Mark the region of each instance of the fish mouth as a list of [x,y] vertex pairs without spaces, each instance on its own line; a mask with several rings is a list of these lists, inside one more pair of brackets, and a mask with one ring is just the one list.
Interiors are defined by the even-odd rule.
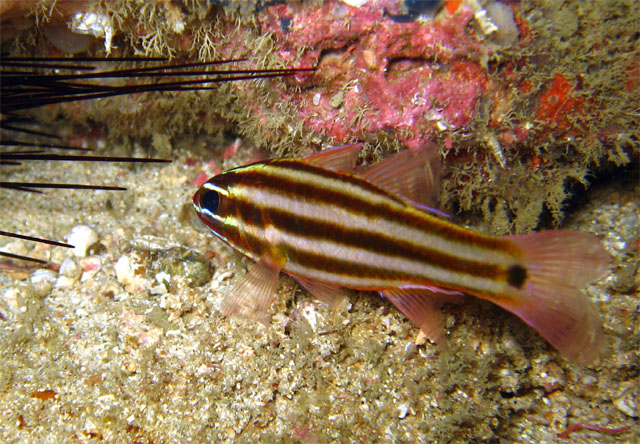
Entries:
[[193,204],[194,209],[196,213],[201,220],[206,223],[208,221],[204,213],[203,215],[201,199],[203,193],[203,189],[201,188],[194,194],[192,198]]
[[197,212],[199,213],[200,204],[200,200],[201,190],[200,188],[193,196],[192,198],[193,204]]

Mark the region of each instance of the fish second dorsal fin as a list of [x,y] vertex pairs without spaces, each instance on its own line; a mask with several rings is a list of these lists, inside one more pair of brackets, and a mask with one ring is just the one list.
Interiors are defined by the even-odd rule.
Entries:
[[438,214],[439,212],[433,208],[437,205],[437,201],[440,185],[441,160],[438,147],[432,143],[427,143],[416,150],[408,149],[397,153],[380,163],[360,174],[361,177],[383,188],[388,191],[399,195],[417,203],[417,208],[424,206]]

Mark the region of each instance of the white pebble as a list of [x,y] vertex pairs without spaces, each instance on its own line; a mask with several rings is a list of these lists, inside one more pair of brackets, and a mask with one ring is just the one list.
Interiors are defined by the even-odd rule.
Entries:
[[65,276],[59,276],[56,282],[55,287],[59,289],[67,289],[72,288],[75,282],[75,280],[71,278],[69,278]]
[[101,262],[100,258],[93,256],[88,256],[90,257],[80,258],[78,261],[83,271],[81,280],[84,282],[93,278],[98,271],[100,270],[101,266]]
[[634,417],[638,416],[638,412],[636,402],[637,395],[632,388],[630,388],[622,392],[621,396],[613,400],[613,403],[616,408],[626,415],[630,417]]
[[116,274],[117,280],[121,283],[125,285],[131,284],[134,279],[134,269],[132,260],[127,256],[123,254],[118,260],[114,267]]
[[61,264],[59,270],[59,275],[74,279],[78,279],[81,275],[82,271],[79,265],[75,259],[67,256]]
[[598,380],[596,377],[589,375],[584,375],[580,380],[581,384],[590,386],[598,382]]
[[312,331],[316,331],[318,319],[319,316],[317,312],[315,304],[308,302],[303,302],[303,306],[301,312],[301,316],[306,319],[310,326]]
[[46,269],[38,269],[30,276],[29,280],[32,285],[34,289],[35,294],[40,297],[43,297],[48,294],[55,284],[57,279],[57,275],[54,271]]
[[410,405],[408,402],[407,403],[401,404],[398,408],[398,418],[402,419],[406,417],[409,411]]
[[88,247],[98,241],[98,235],[91,227],[84,225],[79,225],[72,228],[70,233],[64,236],[68,243],[74,246],[73,252],[76,257],[85,257]]
[[110,19],[107,15],[90,12],[79,12],[74,15],[71,26],[71,30],[76,33],[92,35],[96,37],[103,37],[105,40],[105,50],[107,54],[109,54],[112,46],[112,40],[114,32]]
[[24,302],[24,298],[19,289],[14,287],[8,289],[1,295],[0,300],[10,309],[14,312],[18,312],[20,308]]
[[358,8],[363,6],[369,1],[367,0],[342,0],[343,2],[344,3],[350,6]]

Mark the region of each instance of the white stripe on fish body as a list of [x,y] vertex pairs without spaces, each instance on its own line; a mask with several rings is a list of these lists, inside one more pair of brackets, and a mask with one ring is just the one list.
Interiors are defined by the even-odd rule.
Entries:
[[386,279],[379,279],[369,275],[361,276],[356,273],[351,274],[347,267],[344,274],[324,271],[321,267],[310,267],[297,263],[294,257],[290,257],[283,269],[287,272],[343,287],[358,288],[378,288],[401,287],[407,285],[416,285],[421,281],[425,284],[429,282],[456,282],[458,287],[479,291],[498,294],[504,291],[505,282],[469,275],[456,271],[450,271],[445,268],[436,267],[410,258],[388,256],[382,253],[346,245],[328,240],[311,240],[303,236],[287,233],[280,231],[282,247],[297,249],[310,254],[323,256],[327,260],[338,260],[356,265],[364,264],[379,268],[383,268],[402,277]]
[[[459,259],[487,264],[492,264],[507,268],[518,262],[510,253],[475,245],[470,242],[461,242],[434,235],[415,228],[401,221],[373,218],[355,209],[351,209],[325,203],[321,205],[264,188],[244,185],[233,189],[233,197],[267,214],[271,210],[278,210],[289,213],[293,220],[300,215],[322,222],[330,224],[337,224],[347,228],[362,228],[374,234],[391,239],[409,239],[418,246],[438,251],[452,256]],[[423,218],[430,217],[428,223],[433,223],[434,218],[424,214],[406,205],[399,211],[412,212]]]

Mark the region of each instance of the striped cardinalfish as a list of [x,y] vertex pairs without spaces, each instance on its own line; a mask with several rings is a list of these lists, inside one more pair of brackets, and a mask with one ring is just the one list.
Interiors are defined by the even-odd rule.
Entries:
[[591,234],[568,231],[548,231],[532,234],[500,237],[483,234],[455,224],[425,204],[435,189],[439,151],[432,144],[416,151],[406,150],[357,175],[353,170],[361,145],[348,145],[299,159],[271,159],[232,169],[213,177],[196,192],[193,199],[197,215],[219,238],[256,262],[222,301],[221,311],[224,316],[234,315],[266,322],[280,271],[289,274],[315,297],[338,306],[347,289],[377,292],[388,299],[436,343],[444,340],[443,318],[439,304],[455,295],[469,294],[492,302],[515,314],[540,333],[548,342],[573,361],[588,364],[598,358],[603,339],[598,308],[580,288],[602,275],[610,260],[598,238]]

